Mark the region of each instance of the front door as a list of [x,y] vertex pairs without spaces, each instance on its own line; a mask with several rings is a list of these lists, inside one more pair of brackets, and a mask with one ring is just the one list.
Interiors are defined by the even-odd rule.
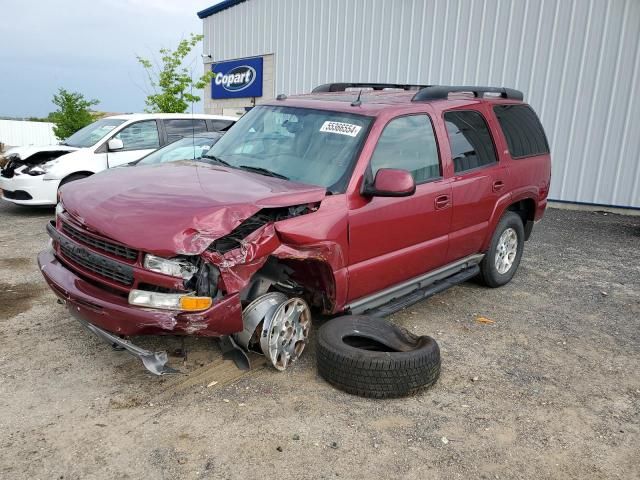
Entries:
[[113,138],[120,139],[123,143],[123,148],[116,151],[107,151],[107,159],[109,168],[134,161],[160,147],[160,143],[157,125],[155,120],[146,120],[133,123],[125,127],[116,134]]
[[416,192],[412,196],[396,198],[375,196],[349,212],[349,302],[385,288],[420,275],[445,264],[451,215],[451,189],[450,180],[444,180],[433,127],[428,114],[402,116],[393,119],[385,126],[370,160],[372,179],[379,168],[392,168],[409,170],[416,181]]

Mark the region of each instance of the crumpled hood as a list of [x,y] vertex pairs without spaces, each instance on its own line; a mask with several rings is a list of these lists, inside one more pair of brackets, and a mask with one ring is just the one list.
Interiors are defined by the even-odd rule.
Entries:
[[61,189],[63,204],[69,213],[91,230],[134,248],[163,256],[179,254],[199,254],[207,248],[212,241],[229,233],[243,221],[263,208],[284,207],[321,201],[325,196],[325,188],[297,183],[244,171],[194,162],[177,162],[158,166],[144,166],[109,170],[80,181],[70,183]]
[[4,154],[5,158],[13,154],[17,154],[22,160],[29,159],[27,158],[39,152],[58,151],[56,152],[64,151],[68,151],[70,152],[78,150],[79,148],[62,145],[48,145],[44,146],[30,146],[14,147],[7,150]]

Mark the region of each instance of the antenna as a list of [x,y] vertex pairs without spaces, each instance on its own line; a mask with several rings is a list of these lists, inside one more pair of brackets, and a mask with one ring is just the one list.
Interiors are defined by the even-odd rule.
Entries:
[[357,99],[350,104],[354,107],[361,106],[362,103],[361,100],[362,89],[360,89]]

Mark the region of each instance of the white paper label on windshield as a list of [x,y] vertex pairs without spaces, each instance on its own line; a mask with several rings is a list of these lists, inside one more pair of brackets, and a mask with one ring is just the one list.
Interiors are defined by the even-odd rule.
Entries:
[[360,131],[362,127],[357,125],[346,123],[331,121],[325,121],[320,129],[321,132],[333,133],[347,136],[356,137]]

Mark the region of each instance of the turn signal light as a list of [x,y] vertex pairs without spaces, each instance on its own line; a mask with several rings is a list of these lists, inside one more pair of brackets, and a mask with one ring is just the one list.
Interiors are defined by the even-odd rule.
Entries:
[[208,309],[212,304],[212,298],[208,297],[182,296],[180,299],[180,309],[187,311],[196,311]]

